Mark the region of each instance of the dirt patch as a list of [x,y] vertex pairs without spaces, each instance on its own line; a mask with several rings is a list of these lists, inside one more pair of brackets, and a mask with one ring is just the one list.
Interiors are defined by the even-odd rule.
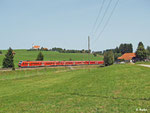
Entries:
[[138,64],[141,66],[145,67],[149,67],[150,69],[150,65],[142,64]]

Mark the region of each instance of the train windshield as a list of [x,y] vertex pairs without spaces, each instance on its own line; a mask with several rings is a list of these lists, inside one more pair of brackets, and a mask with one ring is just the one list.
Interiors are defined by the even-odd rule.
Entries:
[[21,61],[18,63],[21,64],[23,62]]

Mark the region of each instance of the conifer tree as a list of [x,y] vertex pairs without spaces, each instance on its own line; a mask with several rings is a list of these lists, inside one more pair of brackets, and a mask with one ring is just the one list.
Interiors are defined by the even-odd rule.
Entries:
[[139,42],[138,47],[136,51],[136,58],[140,61],[144,61],[146,59],[147,55],[147,53],[142,42]]
[[36,60],[39,61],[43,61],[44,60],[44,56],[41,51],[38,55]]
[[9,48],[7,53],[6,54],[4,59],[3,60],[3,68],[13,68],[14,70],[14,62],[13,57],[14,59],[13,50],[10,48]]
[[0,51],[0,54],[2,54],[2,51]]
[[150,56],[150,46],[147,46],[147,55]]

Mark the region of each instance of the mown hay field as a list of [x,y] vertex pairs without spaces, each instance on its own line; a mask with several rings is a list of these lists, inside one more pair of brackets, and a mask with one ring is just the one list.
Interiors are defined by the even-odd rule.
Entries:
[[29,70],[21,70],[4,72],[0,71],[0,113],[20,113],[24,112],[31,113],[93,113],[135,113],[137,109],[147,109],[147,112],[150,112],[150,68],[142,67],[137,65],[123,64],[106,67],[93,66],[69,67],[65,67],[49,68]]

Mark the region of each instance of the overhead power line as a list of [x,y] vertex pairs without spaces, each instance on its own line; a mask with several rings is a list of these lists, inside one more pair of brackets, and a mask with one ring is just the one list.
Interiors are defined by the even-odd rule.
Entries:
[[114,6],[105,24],[104,25],[103,29],[101,31],[95,41],[96,42],[100,37],[104,31],[108,24],[117,6],[119,2],[119,0],[117,0],[117,1]]
[[93,33],[96,34],[102,23],[106,15],[111,4],[112,0],[110,0],[108,4],[102,17],[100,22],[96,28],[95,32]]
[[105,0],[103,0],[99,10],[98,15],[96,19],[92,29],[90,34],[93,35],[93,32],[97,24],[99,18],[102,12],[103,6],[105,2]]

